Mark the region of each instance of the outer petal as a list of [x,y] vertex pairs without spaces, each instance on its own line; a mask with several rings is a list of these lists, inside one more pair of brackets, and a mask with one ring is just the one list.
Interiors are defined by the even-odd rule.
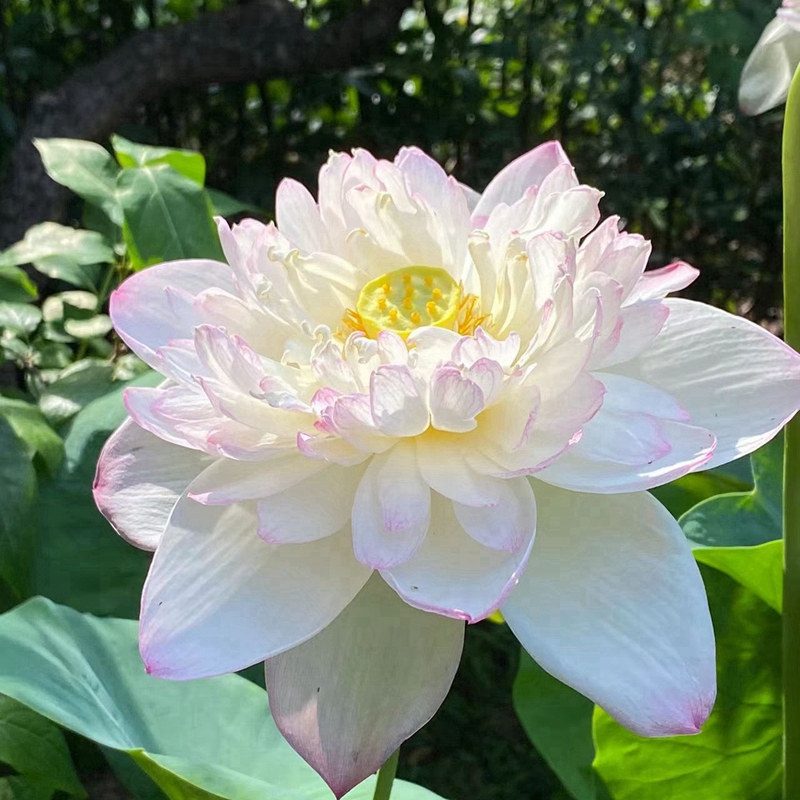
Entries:
[[800,355],[758,325],[707,305],[683,299],[666,299],[670,314],[663,330],[649,349],[631,362],[614,366],[613,371],[648,383],[669,393],[690,412],[692,424],[710,429],[718,439],[713,458],[703,466],[709,469],[751,452],[773,438],[800,406]]
[[474,623],[486,618],[499,607],[516,584],[527,562],[533,540],[533,530],[528,530],[528,539],[516,552],[510,553],[488,548],[476,542],[462,529],[455,516],[452,502],[435,494],[432,501],[432,519],[429,533],[416,555],[402,565],[382,572],[385,579],[405,601],[414,607]]
[[235,671],[284,651],[310,638],[328,625],[355,596],[367,580],[371,572],[353,559],[348,528],[334,536],[307,544],[272,546],[257,537],[255,512],[249,506],[205,507],[184,496],[177,504],[158,549],[144,588],[140,621],[140,651],[148,672],[157,676],[179,680],[198,678]]
[[464,624],[438,615],[424,613],[407,606],[376,574],[353,601],[326,629],[305,643],[266,662],[266,678],[272,714],[280,730],[296,751],[323,777],[338,798],[378,769],[396,748],[431,719],[449,691],[460,660],[464,633]]
[[553,141],[542,144],[508,164],[489,184],[478,202],[473,212],[473,222],[475,227],[482,227],[483,221],[499,203],[512,204],[521,199],[528,187],[541,185],[545,178],[557,167],[563,164],[571,164],[559,142]]
[[714,637],[703,584],[686,538],[672,516],[648,493],[601,497],[568,492],[535,483],[539,513],[539,531],[530,564],[501,611],[523,646],[547,671],[593,700],[628,728],[647,737],[697,733],[712,709],[716,691]]
[[129,419],[124,422],[107,441],[99,458],[93,489],[94,499],[99,509],[121,536],[130,543],[145,550],[155,550],[174,507],[190,482],[212,461],[211,457],[199,452],[169,444],[141,428]]
[[182,303],[176,309],[175,296],[170,290],[181,290],[182,295],[192,299],[204,290],[214,287],[233,293],[232,273],[230,267],[219,262],[198,259],[164,263],[141,271],[129,278],[111,295],[110,314],[116,330],[128,346],[148,364],[158,370],[160,360],[154,351],[174,339],[191,339],[194,326],[204,321],[195,317]]
[[748,115],[756,115],[782,104],[786,99],[793,74],[800,60],[800,33],[785,19],[779,15],[767,25],[746,63],[742,73],[739,94],[739,101],[742,111]]

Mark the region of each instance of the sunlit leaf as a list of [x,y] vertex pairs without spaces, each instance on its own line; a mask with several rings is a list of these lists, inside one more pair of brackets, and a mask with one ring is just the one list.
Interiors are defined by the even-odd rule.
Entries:
[[23,336],[35,330],[42,318],[42,311],[36,306],[23,303],[0,302],[0,329],[6,329]]
[[70,189],[88,202],[100,207],[117,225],[122,223],[121,211],[115,197],[116,176],[119,169],[110,154],[101,145],[88,141],[59,138],[34,140],[48,175],[54,180]]
[[32,263],[37,270],[47,275],[84,288],[95,289],[93,275],[87,268],[92,265],[111,263],[114,259],[114,252],[107,240],[97,232],[77,229],[51,222],[44,222],[29,229],[22,240],[0,255],[0,264],[20,265]]
[[135,143],[115,134],[111,138],[112,146],[120,166],[128,168],[165,164],[177,172],[202,186],[205,180],[206,165],[204,156],[198,152],[187,150],[144,145]]
[[123,209],[125,224],[123,229],[127,243],[140,267],[167,260],[201,257],[219,259],[223,258],[216,229],[211,214],[210,202],[201,186],[164,164],[123,170],[118,179],[118,196]]
[[[19,302],[30,302],[36,299],[37,295],[36,287],[25,272],[17,267],[10,264],[0,263],[0,301]],[[0,256],[1,261],[4,256]]]

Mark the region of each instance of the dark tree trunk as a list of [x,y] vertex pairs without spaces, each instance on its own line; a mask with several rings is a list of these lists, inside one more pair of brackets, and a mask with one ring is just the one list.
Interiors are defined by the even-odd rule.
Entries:
[[35,101],[10,160],[0,188],[0,249],[20,239],[31,224],[63,217],[65,191],[47,177],[32,142],[34,138],[60,137],[104,141],[140,103],[160,97],[177,88],[311,74],[366,63],[380,55],[396,33],[399,18],[411,0],[374,0],[343,19],[314,30],[304,26],[302,13],[286,0],[257,0],[216,13],[208,12],[188,23],[139,32],[99,62],[78,71],[56,90],[43,93]]

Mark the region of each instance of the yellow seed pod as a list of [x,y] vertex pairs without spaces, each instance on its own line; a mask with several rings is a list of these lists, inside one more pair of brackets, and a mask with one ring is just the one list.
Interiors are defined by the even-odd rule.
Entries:
[[359,295],[356,308],[368,336],[375,338],[381,330],[392,330],[405,339],[414,329],[423,325],[454,329],[457,323],[462,290],[445,269],[422,266],[413,266],[384,274],[366,284]]

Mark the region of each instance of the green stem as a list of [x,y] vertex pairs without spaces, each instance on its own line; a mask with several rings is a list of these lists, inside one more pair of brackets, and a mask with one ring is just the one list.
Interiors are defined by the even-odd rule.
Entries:
[[[784,800],[800,798],[800,653],[800,417],[796,417],[785,430],[784,503],[784,542],[785,548],[783,612],[784,757]],[[800,68],[793,79],[786,108],[783,141],[783,182],[784,204],[783,230],[784,242],[784,302],[785,340],[793,349],[800,350]]]
[[379,771],[374,793],[373,800],[389,800],[398,765],[399,755],[399,747],[386,761]]

